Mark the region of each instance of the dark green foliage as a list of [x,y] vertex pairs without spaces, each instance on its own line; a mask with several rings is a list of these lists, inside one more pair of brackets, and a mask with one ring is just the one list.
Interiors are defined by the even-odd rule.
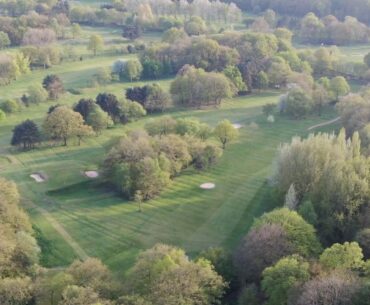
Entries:
[[30,120],[26,120],[20,124],[15,127],[13,131],[13,136],[11,140],[11,145],[16,146],[22,146],[24,150],[25,149],[31,149],[35,147],[35,144],[39,143],[41,139],[41,135],[39,131],[38,127],[34,122]]
[[95,101],[91,99],[82,99],[74,106],[73,110],[81,114],[84,119],[85,121],[89,115],[94,108],[95,104]]
[[44,79],[42,84],[44,89],[48,91],[50,100],[51,99],[58,99],[60,95],[64,92],[64,86],[62,80],[56,75],[47,75]]

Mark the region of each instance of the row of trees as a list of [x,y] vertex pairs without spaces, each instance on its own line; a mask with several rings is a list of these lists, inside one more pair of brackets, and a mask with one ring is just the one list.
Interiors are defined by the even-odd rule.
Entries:
[[199,170],[208,168],[216,163],[222,153],[221,149],[207,139],[213,135],[221,142],[223,150],[232,141],[237,138],[238,132],[229,121],[223,121],[218,124],[214,131],[207,125],[193,119],[183,119],[175,120],[167,116],[148,122],[145,126],[146,131],[134,131],[114,145],[106,157],[104,163],[104,170],[107,180],[111,183],[126,197],[139,202],[150,199],[160,194],[163,189],[170,183],[170,179],[176,177],[183,170],[192,165]]
[[325,17],[320,20],[314,13],[309,13],[302,19],[298,33],[298,38],[304,43],[312,43],[314,44],[319,43],[339,45],[347,45],[355,43],[365,43],[369,41],[370,35],[370,29],[365,24],[361,23],[354,17],[346,17],[343,22],[340,21],[335,17],[331,15]]

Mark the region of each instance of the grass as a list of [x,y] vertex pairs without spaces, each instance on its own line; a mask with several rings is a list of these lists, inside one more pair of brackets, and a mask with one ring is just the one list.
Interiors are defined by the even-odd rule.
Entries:
[[[87,139],[81,146],[59,147],[45,147],[27,152],[19,152],[9,146],[11,132],[15,125],[28,118],[41,125],[48,108],[55,103],[72,105],[82,98],[95,98],[99,92],[109,92],[121,97],[127,87],[142,85],[143,82],[127,83],[113,82],[107,85],[94,88],[88,86],[91,78],[99,68],[108,67],[118,58],[129,58],[135,55],[120,55],[111,51],[110,46],[121,34],[116,29],[106,28],[84,27],[82,37],[77,40],[65,40],[60,44],[71,45],[84,61],[66,62],[46,70],[37,70],[21,77],[10,85],[1,89],[0,101],[21,96],[32,86],[40,84],[47,74],[56,74],[61,77],[67,89],[77,89],[82,93],[77,95],[66,93],[58,102],[49,102],[24,109],[19,113],[9,116],[0,125],[0,174],[17,182],[24,198],[24,205],[31,217],[32,222],[42,231],[43,236],[52,243],[52,252],[42,254],[47,267],[65,266],[79,256],[76,245],[89,255],[99,257],[115,271],[122,274],[132,265],[138,252],[160,242],[184,247],[189,254],[194,256],[200,251],[211,246],[223,246],[230,251],[247,231],[255,217],[279,204],[272,199],[266,180],[272,172],[272,162],[279,144],[290,140],[293,135],[308,135],[307,127],[335,118],[336,114],[331,109],[321,117],[310,117],[299,122],[278,117],[274,124],[269,124],[261,113],[261,105],[277,101],[279,92],[267,92],[226,100],[220,109],[190,110],[171,109],[170,115],[177,117],[192,116],[212,125],[225,118],[245,126],[240,131],[240,139],[226,150],[219,164],[209,171],[203,172],[188,170],[174,180],[170,187],[159,197],[144,204],[144,211],[140,213],[136,205],[123,199],[110,189],[96,181],[89,180],[82,174],[85,169],[99,166],[113,141],[124,134],[127,130],[142,127],[149,118],[124,126],[120,126],[104,131],[101,136]],[[94,58],[86,49],[86,42],[91,33],[99,33],[105,37],[106,50]],[[37,184],[28,176],[35,172],[45,173],[48,178],[45,183]],[[199,185],[205,182],[212,182],[216,184],[215,190],[200,190]],[[157,33],[147,33],[143,39],[148,42],[160,39]],[[165,89],[169,89],[170,79],[156,81]],[[333,130],[337,125],[320,128],[326,131]],[[83,0],[81,2],[95,4],[99,1]]]
[[[44,148],[28,152],[14,152],[9,160],[5,159],[0,162],[4,175],[17,182],[24,196],[46,211],[60,224],[88,255],[99,257],[114,270],[122,274],[131,266],[138,252],[151,246],[158,242],[162,242],[184,247],[189,254],[193,255],[210,246],[223,246],[231,250],[241,237],[246,233],[254,218],[277,204],[270,197],[266,180],[272,172],[272,162],[279,144],[289,140],[296,135],[306,135],[309,126],[331,119],[336,115],[329,112],[321,118],[314,117],[301,121],[296,121],[280,118],[272,125],[260,114],[262,104],[276,101],[278,92],[268,92],[261,94],[227,100],[220,109],[193,110],[181,111],[174,110],[171,114],[175,117],[193,116],[212,125],[225,118],[244,125],[241,131],[240,139],[226,150],[220,163],[214,169],[204,172],[187,171],[175,179],[171,186],[158,198],[144,204],[144,212],[140,213],[134,203],[123,200],[115,193],[95,181],[89,180],[82,175],[82,171],[87,167],[101,162],[113,139],[120,136],[128,129],[141,127],[147,119],[124,126],[105,131],[101,136],[87,140],[82,146]],[[52,241],[54,248],[53,252],[48,254],[47,260],[49,266],[65,265],[77,257],[74,251],[39,211],[25,202],[25,207],[30,213],[32,220],[42,231],[46,238]],[[0,142],[6,150],[11,128],[26,115],[22,113],[8,119],[0,128]],[[27,115],[40,123],[48,104],[29,108]],[[28,176],[35,171],[47,173],[48,181],[42,184],[36,184]],[[214,190],[206,191],[199,188],[200,183],[213,182],[217,185]],[[326,129],[334,128],[329,125]]]

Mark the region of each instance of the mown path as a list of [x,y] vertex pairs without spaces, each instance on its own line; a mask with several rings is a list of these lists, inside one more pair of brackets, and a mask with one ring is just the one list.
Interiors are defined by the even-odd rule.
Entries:
[[332,124],[340,120],[341,118],[342,117],[338,117],[334,119],[329,121],[325,122],[315,125],[312,126],[307,129],[308,131],[321,127],[327,126]]

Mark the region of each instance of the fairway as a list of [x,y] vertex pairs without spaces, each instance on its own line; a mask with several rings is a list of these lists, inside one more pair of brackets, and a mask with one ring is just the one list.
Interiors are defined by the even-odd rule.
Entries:
[[[130,124],[105,131],[101,136],[89,139],[80,146],[45,148],[25,153],[14,152],[11,158],[3,158],[0,163],[4,176],[17,182],[24,196],[31,200],[33,204],[24,203],[24,207],[29,211],[33,221],[53,244],[53,250],[45,259],[48,266],[63,266],[79,256],[50,221],[51,218],[58,222],[73,240],[87,255],[99,257],[115,271],[122,274],[131,266],[138,252],[160,242],[181,246],[191,255],[195,255],[200,251],[211,246],[223,246],[230,250],[247,231],[255,217],[281,203],[272,201],[269,195],[267,180],[272,170],[272,162],[280,143],[288,141],[295,135],[307,135],[309,127],[335,118],[335,113],[329,112],[320,118],[314,117],[299,121],[278,117],[275,123],[268,123],[261,113],[261,106],[269,102],[276,102],[279,92],[268,92],[261,94],[227,100],[220,109],[214,108],[203,110],[171,111],[174,117],[195,117],[214,126],[219,120],[226,119],[244,126],[240,130],[241,135],[238,141],[227,148],[219,163],[211,170],[204,172],[188,170],[175,179],[169,188],[159,197],[144,204],[142,214],[135,203],[126,201],[96,180],[90,180],[83,175],[84,171],[101,163],[113,139],[118,137],[128,130],[142,126],[149,118]],[[48,105],[42,105],[31,108],[27,115],[22,114],[17,116],[17,121],[29,117],[40,122]],[[1,128],[1,141],[4,150],[8,148],[9,132],[15,121],[10,116]],[[43,172],[49,177],[45,183],[37,183],[28,176],[35,172]],[[211,190],[204,190],[199,187],[204,182],[216,183],[216,187]],[[333,131],[335,124],[322,128]],[[48,212],[49,218],[39,209]]]

